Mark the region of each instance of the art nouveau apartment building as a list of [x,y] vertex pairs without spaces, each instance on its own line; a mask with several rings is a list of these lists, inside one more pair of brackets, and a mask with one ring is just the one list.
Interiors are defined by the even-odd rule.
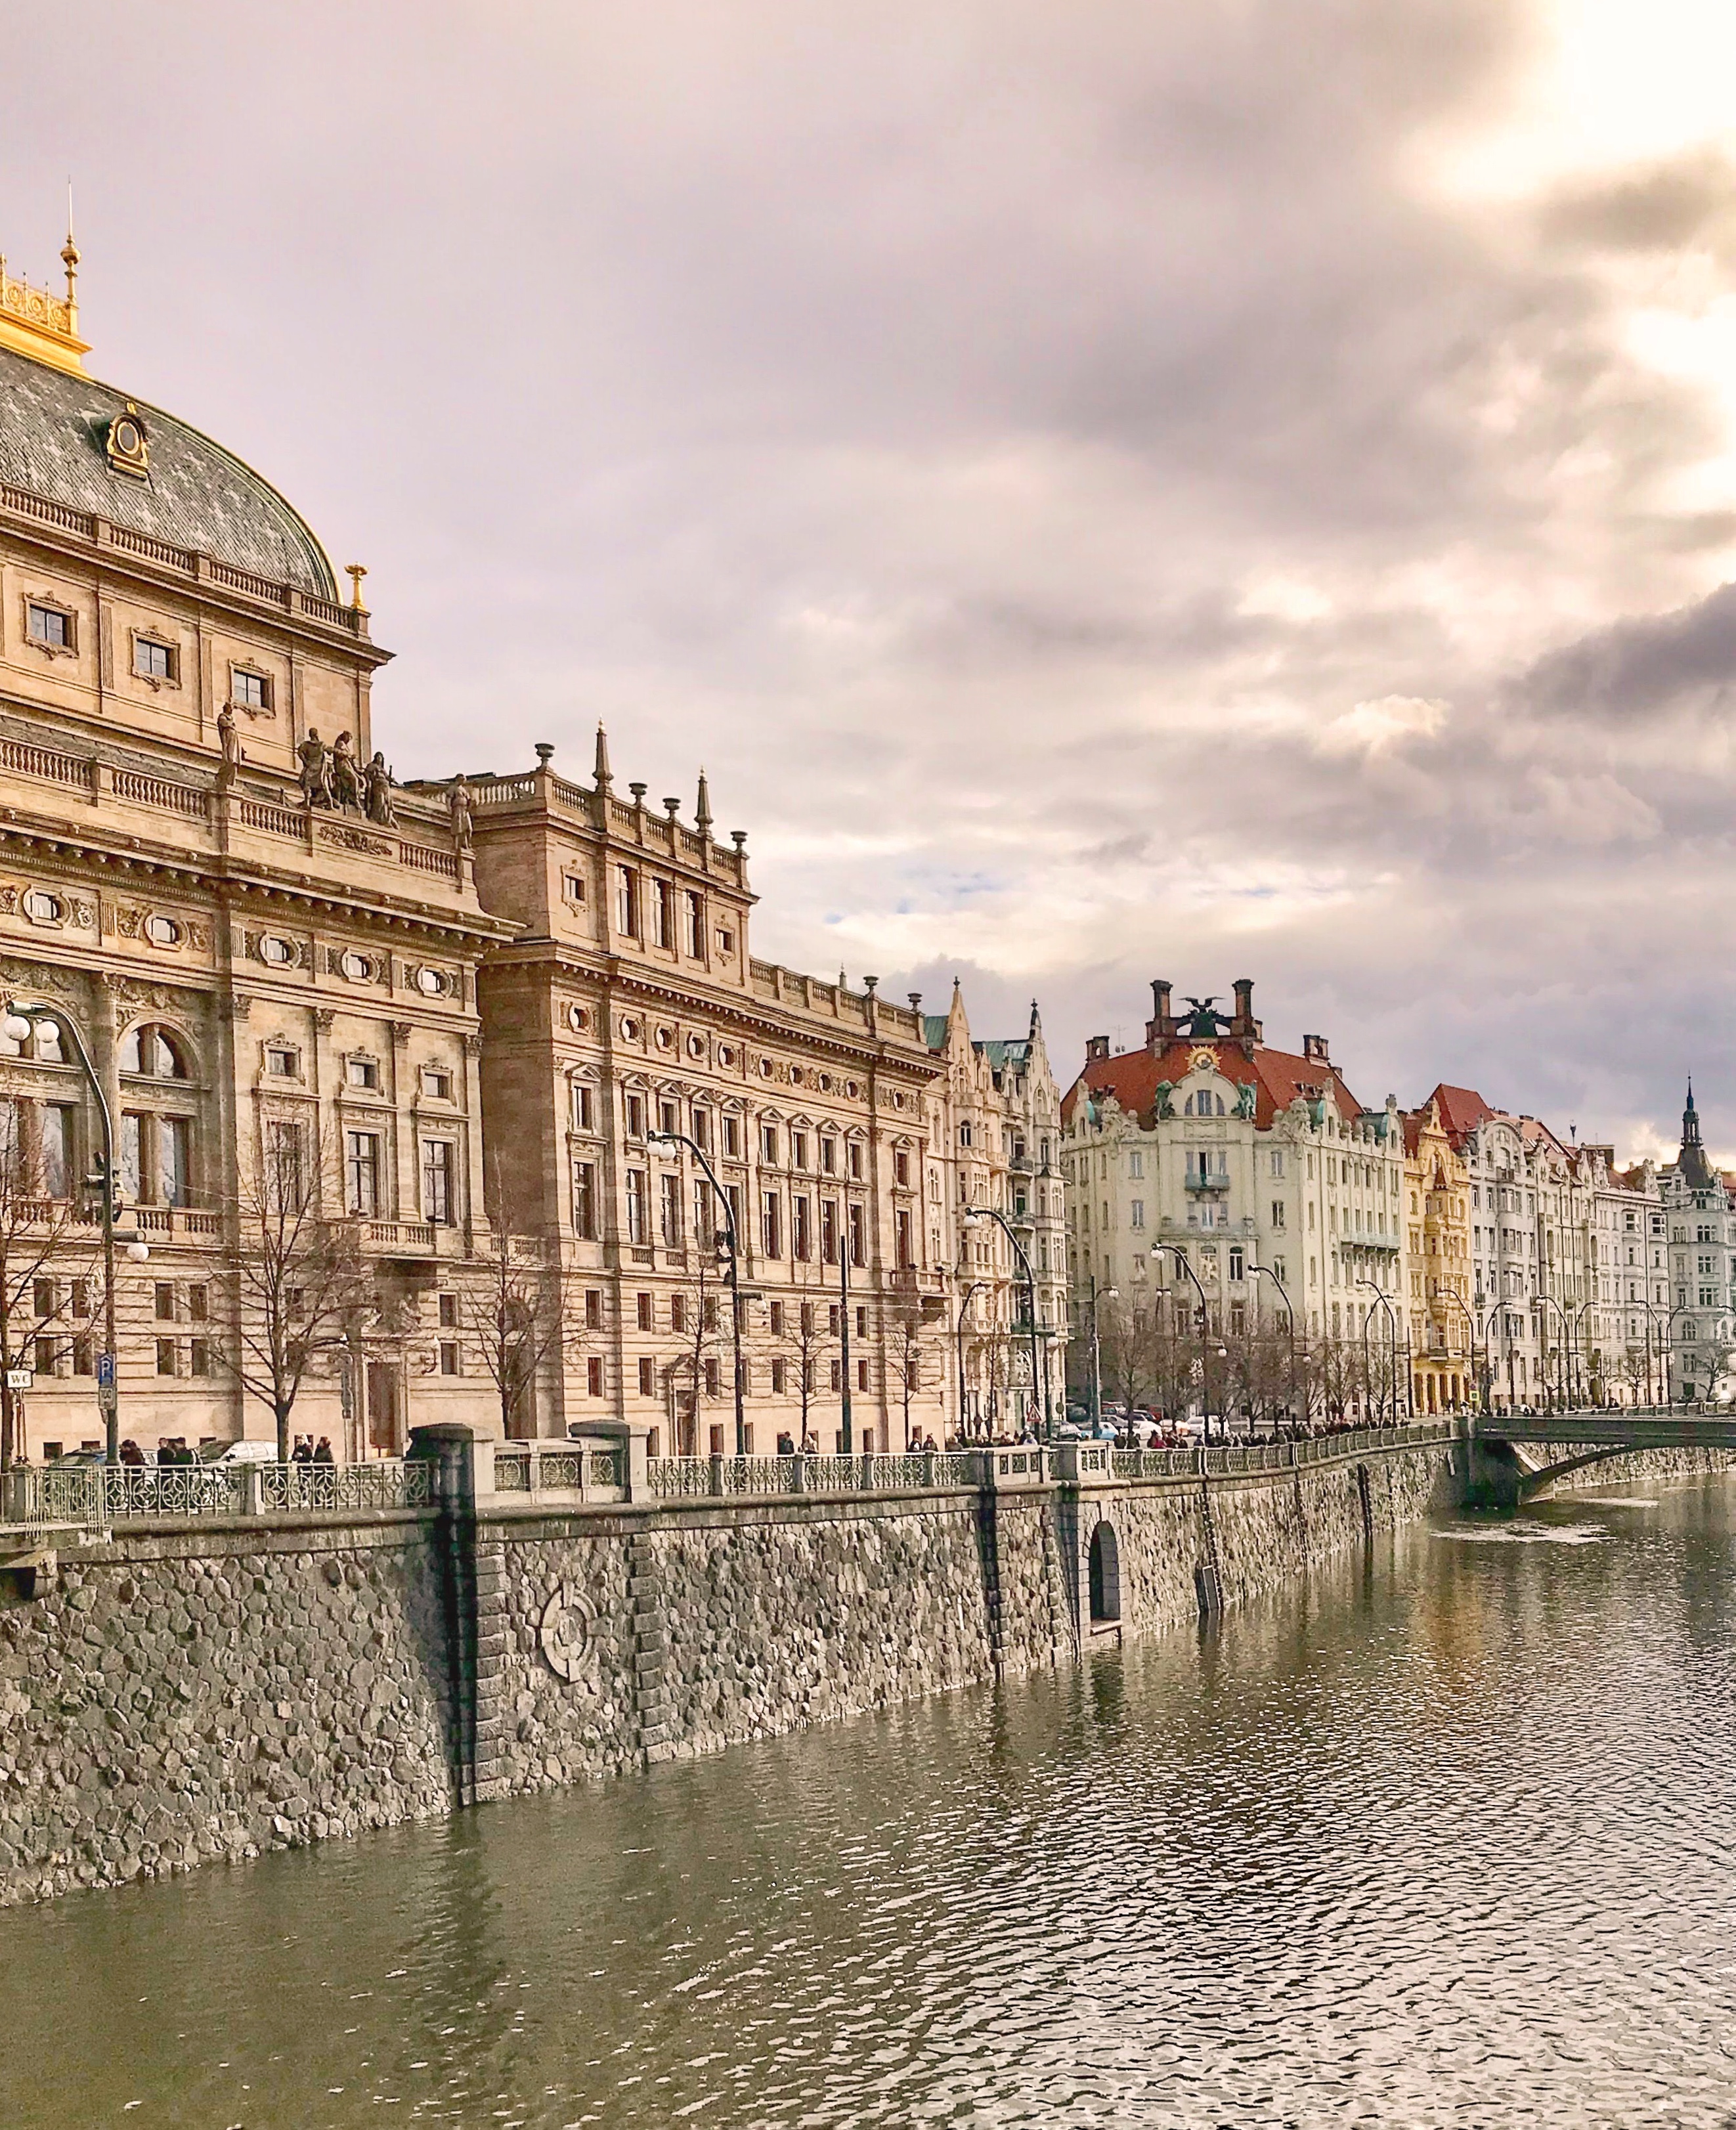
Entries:
[[1234,1011],[1225,1015],[1210,998],[1176,1015],[1167,982],[1153,983],[1153,1012],[1141,1048],[1112,1055],[1107,1038],[1091,1040],[1084,1070],[1065,1098],[1063,1155],[1075,1304],[1112,1287],[1124,1301],[1162,1297],[1191,1323],[1198,1277],[1214,1323],[1228,1333],[1285,1325],[1291,1304],[1299,1334],[1385,1340],[1402,1352],[1409,1318],[1401,1271],[1405,1149],[1395,1104],[1371,1110],[1352,1094],[1321,1035],[1304,1035],[1299,1053],[1268,1047],[1252,1010],[1252,983],[1236,983]]

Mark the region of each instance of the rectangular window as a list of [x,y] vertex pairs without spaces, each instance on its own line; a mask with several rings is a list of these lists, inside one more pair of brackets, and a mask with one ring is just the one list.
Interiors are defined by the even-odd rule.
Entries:
[[1288,1277],[1286,1259],[1281,1257],[1273,1260],[1272,1270],[1276,1279],[1281,1283],[1285,1282]]
[[150,638],[135,635],[133,641],[133,671],[136,676],[158,682],[172,681],[176,678],[177,657],[174,647]]
[[1228,1278],[1232,1282],[1242,1281],[1245,1276],[1244,1255],[1241,1247],[1233,1246],[1228,1252]]
[[697,892],[689,891],[685,897],[686,924],[686,953],[696,960],[703,958],[704,936],[704,912],[703,897]]
[[786,1388],[786,1363],[783,1359],[774,1359],[770,1364],[770,1385],[772,1394],[780,1396],[785,1395]]
[[601,1397],[603,1394],[603,1363],[601,1357],[594,1355],[587,1358],[586,1368],[587,1392],[590,1397]]
[[234,706],[257,713],[268,712],[271,706],[271,682],[265,675],[237,667],[231,667],[231,700]]
[[458,1322],[458,1297],[455,1292],[443,1292],[437,1296],[437,1321],[441,1328],[455,1328]]
[[574,1165],[573,1215],[575,1233],[582,1239],[594,1241],[596,1235],[597,1173],[595,1163],[580,1161]]
[[377,1091],[379,1083],[378,1063],[372,1058],[352,1057],[346,1060],[346,1082],[351,1087]]
[[425,1098],[447,1102],[451,1099],[452,1082],[451,1072],[439,1068],[426,1067],[421,1072],[420,1081],[422,1093]]
[[154,1284],[154,1314],[158,1321],[173,1322],[176,1320],[175,1291],[173,1282],[158,1282]]
[[208,1291],[203,1285],[196,1284],[187,1287],[184,1295],[184,1307],[186,1320],[191,1322],[203,1323],[208,1320]]
[[91,1316],[92,1282],[84,1278],[77,1278],[71,1282],[69,1314],[74,1321],[84,1321]]
[[73,1168],[73,1113],[69,1108],[49,1104],[41,1112],[42,1188],[50,1199],[62,1200],[69,1195]]
[[696,1106],[692,1112],[692,1136],[696,1146],[702,1151],[708,1151],[711,1144],[709,1112]]
[[630,1244],[642,1245],[648,1240],[646,1215],[646,1176],[644,1171],[630,1168],[625,1173],[627,1238]]
[[210,1373],[209,1359],[210,1354],[209,1343],[206,1339],[200,1338],[191,1340],[188,1349],[189,1374],[195,1378],[205,1378]]
[[57,1343],[52,1336],[41,1335],[33,1340],[33,1364],[36,1373],[52,1378],[56,1374],[58,1360]]
[[793,1196],[791,1202],[791,1255],[799,1263],[810,1262],[813,1254],[812,1202],[808,1196],[804,1194]]
[[899,1208],[896,1216],[896,1240],[898,1268],[908,1270],[913,1267],[911,1214],[908,1209]]
[[380,1200],[379,1136],[371,1132],[350,1131],[346,1133],[346,1206],[351,1215],[372,1218],[378,1215]]
[[266,1069],[268,1076],[293,1079],[299,1077],[299,1053],[293,1048],[274,1046],[266,1050]]
[[617,892],[616,911],[618,931],[624,937],[637,939],[639,931],[638,886],[637,876],[631,867],[621,867],[617,868]]
[[178,1117],[164,1117],[158,1119],[157,1198],[160,1205],[184,1207],[189,1197],[189,1120]]
[[641,1291],[636,1295],[636,1316],[637,1328],[642,1331],[649,1331],[654,1329],[654,1298],[651,1293]]
[[431,1139],[422,1143],[422,1201],[424,1221],[436,1225],[451,1225],[454,1218],[454,1146],[448,1141]]
[[894,1153],[894,1183],[899,1187],[909,1187],[910,1178],[910,1167],[909,1150],[899,1147]]
[[456,1377],[460,1373],[459,1349],[456,1341],[441,1341],[439,1348],[439,1372],[443,1377]]
[[870,1363],[866,1358],[858,1359],[856,1365],[857,1389],[866,1392],[870,1387]]
[[709,1397],[716,1398],[720,1393],[720,1367],[717,1359],[708,1359],[703,1364],[705,1393]]
[[586,900],[586,889],[584,877],[579,874],[568,872],[563,876],[563,891],[567,900],[576,905],[583,906]]
[[785,1328],[785,1309],[783,1302],[780,1300],[773,1299],[768,1306],[768,1326],[772,1336],[782,1336]]
[[781,1254],[781,1211],[780,1197],[775,1191],[765,1192],[763,1198],[761,1241],[764,1254],[770,1258],[778,1258]]
[[88,1334],[79,1335],[73,1340],[71,1349],[71,1372],[74,1376],[88,1377],[94,1373],[94,1345],[92,1339]]
[[631,1139],[641,1139],[645,1134],[645,1106],[643,1097],[637,1093],[628,1093],[625,1099],[625,1121],[627,1135]]
[[656,1365],[653,1357],[641,1354],[637,1360],[638,1389],[640,1397],[648,1398],[654,1397],[656,1393],[655,1375]]
[[155,1342],[155,1373],[160,1377],[175,1377],[178,1373],[178,1351],[176,1341],[171,1338],[159,1338]]
[[767,1125],[761,1127],[761,1161],[766,1165],[775,1165],[778,1159],[778,1140],[776,1126]]
[[678,1292],[670,1297],[670,1328],[673,1333],[682,1334],[686,1330],[688,1316],[686,1297]]
[[603,1297],[601,1290],[589,1288],[584,1292],[584,1321],[587,1330],[598,1330],[603,1328]]
[[835,1140],[827,1138],[821,1140],[821,1168],[823,1173],[829,1175],[837,1173],[837,1144]]
[[842,1389],[842,1363],[838,1358],[834,1357],[831,1359],[829,1366],[830,1387],[834,1393]]
[[741,1152],[740,1120],[736,1115],[730,1113],[724,1115],[723,1121],[723,1152],[725,1158],[732,1160],[739,1159]]
[[849,1207],[848,1218],[850,1259],[853,1265],[862,1266],[866,1263],[865,1246],[865,1220],[864,1208],[856,1203]]
[[40,1320],[51,1321],[58,1311],[57,1283],[53,1278],[38,1277],[32,1281],[32,1308],[34,1315]]
[[861,1141],[851,1141],[849,1146],[849,1174],[852,1179],[861,1180],[864,1173],[864,1151]]
[[1132,1230],[1142,1230],[1145,1224],[1145,1202],[1141,1199],[1134,1199],[1130,1201],[1129,1214],[1129,1225]]
[[571,1086],[571,1121],[573,1129],[589,1134],[594,1129],[594,1090],[587,1084],[575,1081]]
[[28,606],[28,633],[32,641],[56,648],[73,648],[73,617],[69,612],[43,604],[31,602]]
[[835,1339],[840,1335],[842,1320],[841,1306],[831,1303],[827,1307],[827,1335]]
[[827,1265],[835,1264],[838,1260],[838,1210],[836,1200],[825,1199],[820,1204],[820,1235],[822,1262]]
[[674,1101],[662,1100],[658,1105],[659,1129],[665,1135],[672,1137],[678,1133],[680,1127],[680,1115],[677,1104]]
[[704,1299],[701,1313],[702,1330],[708,1334],[718,1331],[719,1322],[719,1311],[718,1297],[708,1294]]
[[[303,1194],[303,1126],[293,1121],[273,1120],[268,1123],[265,1150],[266,1167],[265,1186],[269,1202],[275,1211],[294,1210],[301,1205]],[[134,1180],[125,1187],[136,1195],[139,1157],[137,1117],[123,1119],[123,1171],[126,1156],[130,1153]]]
[[679,1249],[682,1243],[681,1179],[678,1174],[670,1172],[661,1177],[660,1225],[662,1242],[666,1249]]

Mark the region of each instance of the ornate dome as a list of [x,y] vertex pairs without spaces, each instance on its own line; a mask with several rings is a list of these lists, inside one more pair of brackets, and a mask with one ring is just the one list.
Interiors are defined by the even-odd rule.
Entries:
[[[202,551],[231,566],[330,600],[338,596],[332,566],[311,528],[276,490],[232,454],[184,423],[85,376],[0,343],[0,481],[180,547]],[[128,411],[141,418],[145,448],[131,461],[112,442]]]

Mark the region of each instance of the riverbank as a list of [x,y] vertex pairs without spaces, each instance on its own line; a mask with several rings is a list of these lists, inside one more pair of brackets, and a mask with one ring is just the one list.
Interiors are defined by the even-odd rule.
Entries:
[[331,1512],[136,1528],[63,1555],[50,1586],[0,1608],[0,1903],[43,1898],[449,1812],[476,1802],[556,1789],[1005,1676],[1070,1664],[1100,1638],[1138,1637],[1273,1590],[1419,1519],[1451,1497],[1452,1445],[1440,1434],[1431,1440],[1359,1437],[1314,1445],[1314,1461],[1261,1470],[1118,1476],[1101,1454],[1075,1456],[1070,1477],[1009,1468],[978,1488],[635,1502],[554,1511],[537,1505]]

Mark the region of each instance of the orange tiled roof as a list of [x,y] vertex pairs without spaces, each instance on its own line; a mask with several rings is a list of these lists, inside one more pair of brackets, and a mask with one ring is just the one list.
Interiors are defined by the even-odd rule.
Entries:
[[1344,1121],[1362,1115],[1362,1108],[1332,1064],[1255,1044],[1251,1058],[1239,1041],[1177,1039],[1155,1055],[1147,1048],[1089,1062],[1062,1102],[1063,1121],[1069,1124],[1084,1091],[1100,1097],[1113,1095],[1121,1108],[1150,1123],[1160,1082],[1179,1083],[1190,1072],[1194,1053],[1203,1048],[1215,1051],[1219,1072],[1238,1086],[1252,1083],[1256,1088],[1256,1128],[1265,1129],[1299,1096],[1324,1096],[1333,1101]]

